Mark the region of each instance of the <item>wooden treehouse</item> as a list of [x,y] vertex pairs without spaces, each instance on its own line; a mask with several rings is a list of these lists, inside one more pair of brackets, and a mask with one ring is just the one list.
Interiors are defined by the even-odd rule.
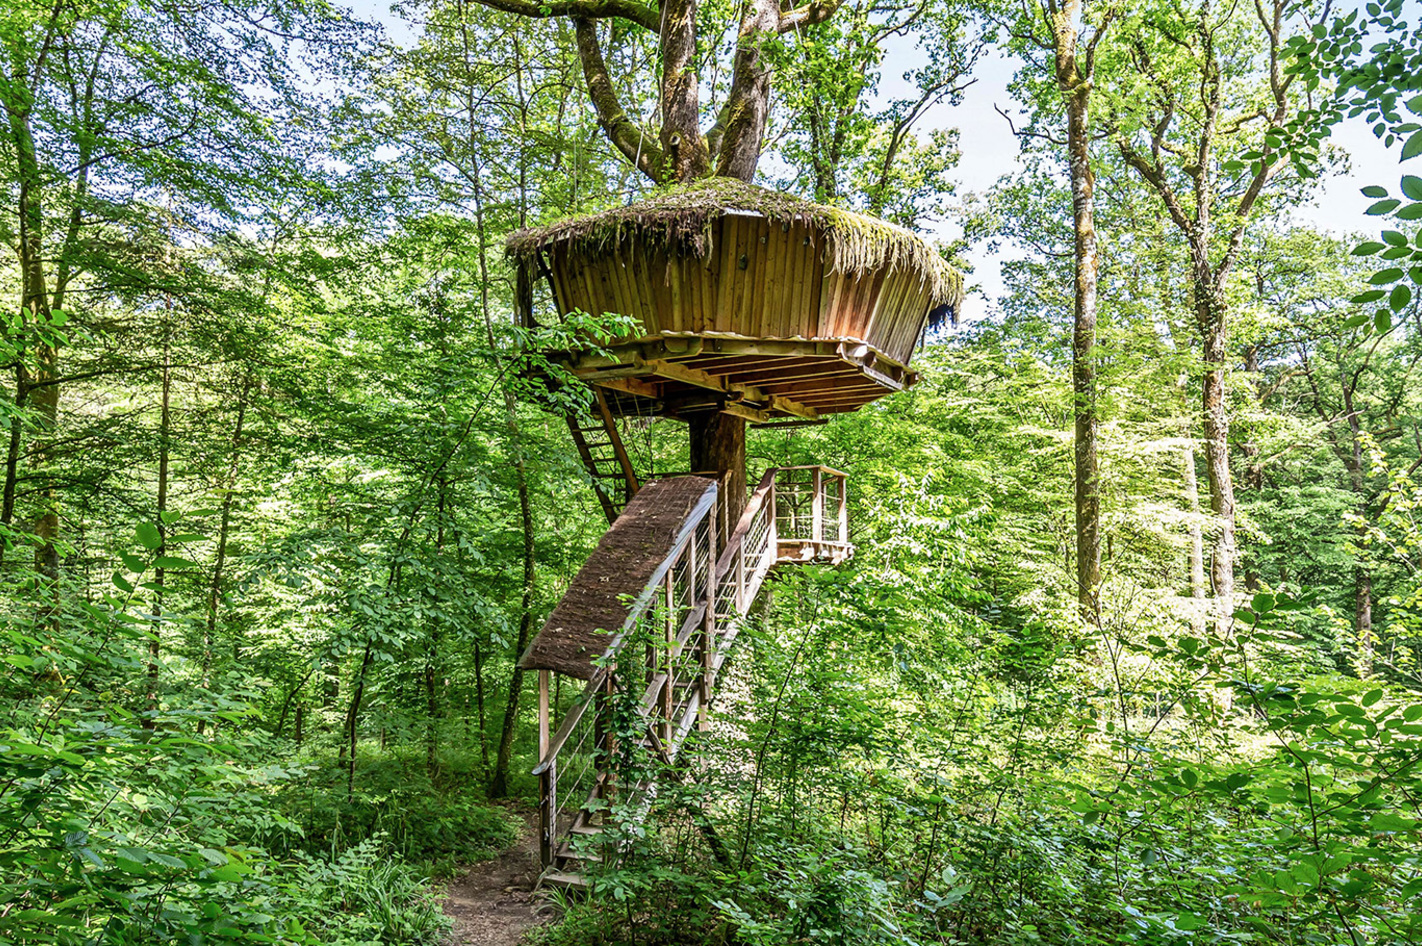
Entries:
[[[568,416],[569,428],[611,526],[520,662],[538,673],[542,857],[548,882],[575,884],[596,853],[609,798],[649,804],[655,785],[615,785],[605,710],[615,693],[634,696],[647,725],[640,746],[669,763],[705,720],[719,674],[769,572],[778,565],[809,562],[840,564],[849,554],[846,474],[822,466],[771,468],[746,497],[745,427],[811,424],[908,387],[918,379],[908,362],[926,327],[954,318],[962,281],[929,246],[910,232],[877,220],[720,178],[675,188],[627,207],[514,234],[507,246],[517,264],[521,319],[535,325],[534,287],[545,281],[551,315],[618,313],[636,320],[635,332],[572,351],[548,353],[595,392],[590,413]],[[620,438],[619,417],[666,417],[688,423],[692,474],[643,482]],[[581,695],[559,717],[553,675],[581,680]],[[658,641],[630,670],[620,645],[650,636]]]

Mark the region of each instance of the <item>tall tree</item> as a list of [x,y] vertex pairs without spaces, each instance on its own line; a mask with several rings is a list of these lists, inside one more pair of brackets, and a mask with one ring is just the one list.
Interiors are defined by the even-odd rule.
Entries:
[[[1065,118],[1065,137],[1047,138],[1064,148],[1071,195],[1073,226],[1072,369],[1075,556],[1078,611],[1084,621],[1099,621],[1101,569],[1101,507],[1098,444],[1097,367],[1096,362],[1099,243],[1096,224],[1095,175],[1091,150],[1093,138],[1092,105],[1099,47],[1118,11],[1115,3],[1084,4],[1082,0],[1048,1],[1030,6],[1026,15],[1008,22],[1017,44],[1039,76],[1049,76],[1053,96],[1042,102],[1043,83],[1029,80],[1025,85],[1038,88],[1034,124]],[[1030,136],[1042,136],[1042,131],[1030,127],[1025,133]]]
[[1235,359],[1231,335],[1229,286],[1248,228],[1267,206],[1261,199],[1289,166],[1283,127],[1297,116],[1300,106],[1292,91],[1296,77],[1286,71],[1289,37],[1309,25],[1292,0],[1262,0],[1247,11],[1237,6],[1217,7],[1214,0],[1201,0],[1189,8],[1168,4],[1143,7],[1121,31],[1129,37],[1130,71],[1113,84],[1112,136],[1121,156],[1155,196],[1188,245],[1193,316],[1202,341],[1201,411],[1205,459],[1214,524],[1211,570],[1216,630],[1223,635],[1232,620],[1237,550],[1235,486],[1230,464],[1229,370]]

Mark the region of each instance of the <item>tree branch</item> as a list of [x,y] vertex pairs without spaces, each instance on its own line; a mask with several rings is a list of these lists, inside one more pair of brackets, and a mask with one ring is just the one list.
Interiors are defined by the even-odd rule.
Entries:
[[479,4],[505,12],[532,18],[546,18],[566,16],[576,19],[600,19],[616,17],[631,21],[655,33],[659,31],[659,13],[656,7],[632,0],[550,0],[546,2],[535,2],[531,0],[474,0]]
[[813,0],[804,6],[781,13],[778,28],[780,34],[824,22],[834,15],[845,0]]
[[575,16],[574,23],[579,57],[581,61],[590,97],[596,111],[599,124],[615,147],[639,170],[658,183],[663,183],[661,175],[664,164],[664,156],[656,141],[627,116],[618,99],[599,45],[596,28],[592,20]]

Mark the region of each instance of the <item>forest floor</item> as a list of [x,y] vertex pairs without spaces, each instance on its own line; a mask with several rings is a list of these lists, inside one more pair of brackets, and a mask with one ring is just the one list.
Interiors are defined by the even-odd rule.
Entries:
[[447,941],[452,946],[513,946],[521,942],[525,933],[546,920],[535,912],[542,901],[534,891],[540,871],[536,825],[532,819],[525,818],[524,828],[518,841],[498,857],[472,865],[465,874],[451,882],[444,905],[445,912],[455,923]]

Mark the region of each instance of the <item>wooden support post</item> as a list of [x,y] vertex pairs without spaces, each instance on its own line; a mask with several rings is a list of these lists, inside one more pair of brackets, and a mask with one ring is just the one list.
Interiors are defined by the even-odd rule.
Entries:
[[550,741],[550,685],[551,671],[542,668],[538,673],[538,756],[540,763],[548,752]]
[[812,540],[817,543],[823,542],[824,534],[824,498],[822,470],[817,467],[812,470]]
[[[556,762],[540,774],[540,857],[543,868],[551,866],[553,857],[556,810]],[[539,670],[539,714],[538,755],[541,762],[546,757],[550,742],[550,670]]]
[[837,477],[839,488],[838,517],[838,541],[842,544],[848,545],[847,498],[847,477],[841,475]]

